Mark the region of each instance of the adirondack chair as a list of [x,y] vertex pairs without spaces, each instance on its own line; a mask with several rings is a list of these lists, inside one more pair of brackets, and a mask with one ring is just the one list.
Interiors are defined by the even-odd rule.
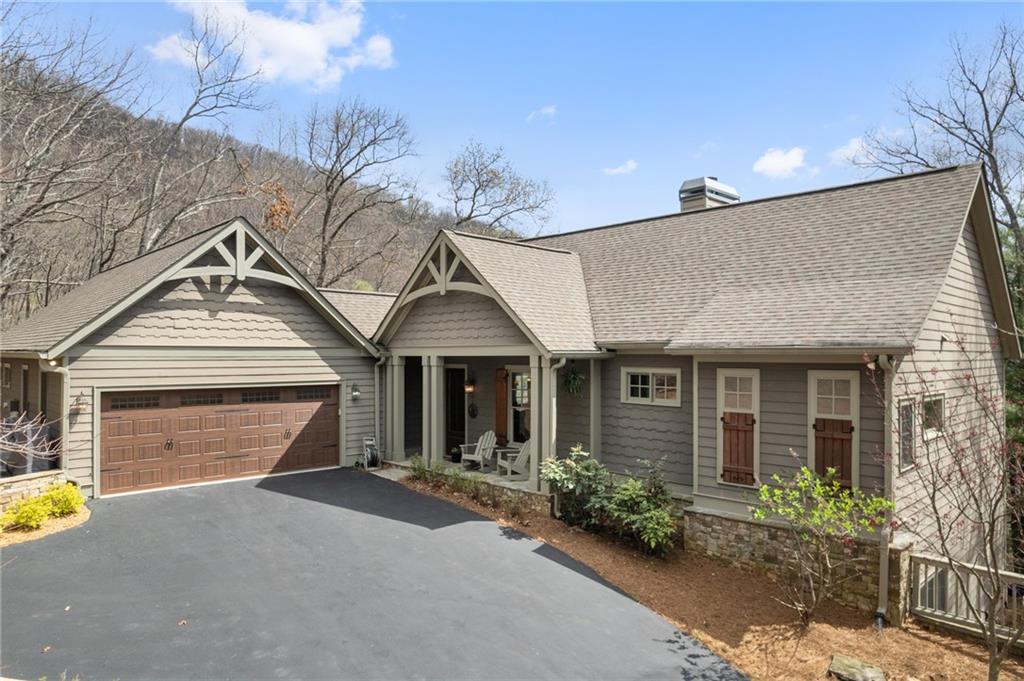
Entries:
[[532,453],[532,443],[529,439],[517,449],[500,449],[497,453],[496,465],[498,475],[507,475],[509,480],[524,480],[529,478]]
[[468,462],[476,462],[480,468],[484,468],[485,462],[489,465],[493,460],[496,438],[494,431],[488,431],[481,435],[476,443],[466,444],[460,445],[462,456],[461,460],[464,464]]

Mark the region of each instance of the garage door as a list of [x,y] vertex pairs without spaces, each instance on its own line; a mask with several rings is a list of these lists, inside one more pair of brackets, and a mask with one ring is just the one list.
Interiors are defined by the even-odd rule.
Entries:
[[109,393],[103,393],[101,409],[101,495],[335,465],[339,462],[338,387],[316,386]]

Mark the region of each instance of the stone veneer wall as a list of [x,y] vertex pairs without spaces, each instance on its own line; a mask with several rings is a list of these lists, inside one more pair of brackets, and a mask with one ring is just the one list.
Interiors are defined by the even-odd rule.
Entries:
[[[778,577],[784,577],[791,572],[791,564],[788,559],[788,547],[792,540],[788,529],[767,523],[745,520],[700,510],[686,509],[683,514],[685,549],[720,558],[745,568],[766,572]],[[873,614],[877,608],[879,574],[878,545],[870,542],[858,542],[857,550],[867,555],[864,573],[845,583],[836,600],[845,605]],[[890,548],[889,573],[889,604],[887,617],[892,625],[901,625],[906,614],[909,602],[909,551]]]
[[66,482],[65,472],[61,469],[40,472],[14,476],[0,480],[0,514],[4,511],[13,503],[19,500],[40,495],[46,488],[53,484]]

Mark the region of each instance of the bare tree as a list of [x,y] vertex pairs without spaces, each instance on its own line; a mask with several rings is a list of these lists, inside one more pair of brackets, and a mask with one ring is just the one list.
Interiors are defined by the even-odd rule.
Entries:
[[457,229],[483,231],[509,236],[524,232],[528,226],[541,227],[549,217],[548,211],[553,201],[553,192],[546,182],[529,179],[517,173],[508,160],[502,148],[489,149],[472,139],[461,152],[448,163],[446,170],[446,190],[442,198],[447,201],[453,214],[453,227]]
[[[210,12],[190,27],[190,39],[183,46],[189,56],[192,84],[191,97],[180,116],[168,125],[156,127],[152,142],[155,161],[146,169],[147,187],[129,222],[141,221],[137,251],[140,255],[154,248],[166,234],[172,232],[179,222],[216,204],[238,200],[242,196],[243,168],[233,146],[234,140],[226,131],[225,120],[229,113],[241,110],[257,110],[262,107],[257,100],[260,84],[258,71],[249,72],[244,69],[242,35],[240,26],[231,31],[218,24]],[[207,134],[200,153],[194,152],[185,164],[172,163],[175,153],[180,149],[186,127],[204,120],[218,122],[225,126],[220,134]],[[224,163],[231,169],[226,179],[222,174]]]
[[292,241],[313,282],[320,287],[333,285],[371,260],[382,258],[389,245],[398,237],[399,229],[380,218],[382,211],[411,199],[411,184],[397,170],[397,163],[413,153],[413,138],[404,117],[385,108],[369,105],[359,100],[350,100],[325,111],[315,106],[307,116],[302,138],[304,160],[309,165],[308,180],[303,188],[303,199],[295,212],[295,222],[309,220],[309,229],[303,230],[304,238],[297,233]]
[[952,44],[952,64],[944,79],[944,93],[935,97],[926,96],[910,84],[899,92],[900,107],[907,120],[906,130],[894,132],[874,131],[866,135],[864,155],[853,160],[860,165],[893,173],[935,168],[965,162],[984,161],[988,172],[989,189],[996,203],[997,221],[1010,235],[1014,252],[1019,258],[1024,252],[1024,238],[1019,213],[1024,197],[1024,49],[1024,29],[1019,25],[1004,23],[999,27],[988,51],[980,54],[957,39]]
[[958,328],[953,337],[943,337],[938,352],[915,353],[901,360],[891,397],[898,406],[892,429],[900,473],[895,483],[904,501],[898,511],[898,528],[913,540],[915,551],[933,555],[944,568],[919,577],[914,584],[931,598],[930,607],[949,613],[982,634],[989,655],[989,681],[997,680],[1001,666],[1024,633],[1024,594],[1019,591],[1020,576],[1011,576],[1013,556],[1020,555],[1020,539],[1012,536],[1011,529],[1024,519],[1024,448],[1009,435],[1005,423],[1005,403],[999,370],[982,334],[961,332]]

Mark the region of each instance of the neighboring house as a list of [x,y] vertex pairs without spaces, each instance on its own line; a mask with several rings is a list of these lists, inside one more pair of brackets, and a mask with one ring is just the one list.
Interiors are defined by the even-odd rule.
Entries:
[[[61,467],[88,495],[96,496],[252,475],[352,464],[362,451],[362,438],[374,434],[380,411],[375,411],[379,349],[368,340],[392,299],[382,295],[317,290],[243,219],[235,219],[166,246],[97,275],[16,327],[4,330],[1,342],[4,369],[3,412],[44,413],[54,437],[67,434]],[[337,311],[336,303],[351,309],[345,317]]]
[[[429,462],[441,461],[454,447],[493,429],[502,443],[533,442],[528,488],[540,490],[539,464],[579,443],[618,473],[635,469],[637,458],[661,458],[673,489],[699,516],[744,520],[757,485],[806,463],[811,469],[836,468],[843,483],[891,496],[898,506],[913,504],[921,493],[902,472],[894,441],[911,448],[920,434],[897,432],[897,401],[935,410],[956,386],[890,389],[908,355],[954,367],[955,319],[962,319],[988,387],[1001,396],[1003,362],[1021,355],[982,167],[970,165],[755,201],[738,202],[733,190],[711,179],[687,182],[680,193],[681,213],[517,242],[443,230],[436,236],[398,296],[316,290],[243,219],[213,228],[100,274],[4,335],[5,402],[67,420],[66,471],[89,492],[99,494],[355,461],[367,436],[376,436],[386,457],[398,461],[419,453]],[[583,381],[578,395],[566,389],[566,375]]]

